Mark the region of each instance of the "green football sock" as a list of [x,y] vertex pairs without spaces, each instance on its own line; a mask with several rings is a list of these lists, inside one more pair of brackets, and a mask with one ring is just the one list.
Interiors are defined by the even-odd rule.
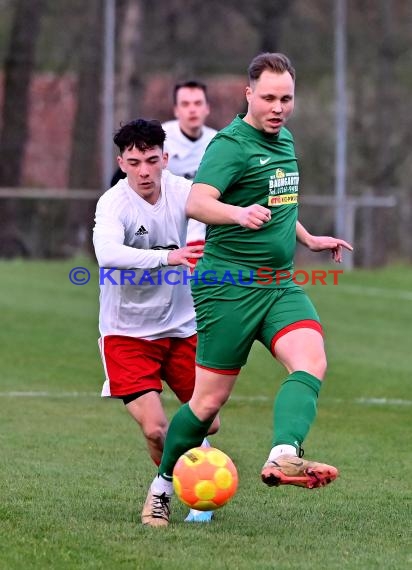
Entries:
[[284,444],[293,445],[298,451],[316,417],[317,411],[317,401],[321,385],[321,381],[314,376],[304,371],[296,371],[289,375],[282,385],[277,395],[274,405],[274,427],[273,446]]
[[168,480],[172,479],[173,468],[179,457],[189,449],[200,446],[207,433],[209,428],[213,421],[213,419],[204,422],[198,419],[194,414],[188,404],[184,404],[178,411],[173,418],[168,429],[167,436],[165,442],[161,463],[159,467],[159,475]]

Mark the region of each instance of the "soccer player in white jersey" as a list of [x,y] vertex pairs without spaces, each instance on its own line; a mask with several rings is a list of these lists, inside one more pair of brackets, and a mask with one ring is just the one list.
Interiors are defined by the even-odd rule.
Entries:
[[[122,126],[112,139],[119,148],[118,165],[127,176],[102,195],[97,204],[93,241],[100,270],[100,303],[99,326],[101,336],[99,344],[106,377],[101,395],[122,399],[127,410],[140,426],[146,440],[150,456],[156,465],[160,464],[168,422],[161,403],[162,381],[166,382],[181,402],[187,402],[191,397],[194,385],[196,336],[195,331],[195,316],[190,286],[174,273],[166,280],[167,270],[194,268],[194,260],[202,256],[202,245],[186,245],[187,238],[195,241],[204,237],[204,225],[191,219],[189,226],[185,213],[185,204],[191,186],[190,182],[167,171],[167,155],[164,151],[165,134],[159,122],[139,119]],[[165,497],[151,495],[150,490],[142,514],[143,525],[148,516],[162,527]],[[212,516],[196,511],[189,513],[188,521],[210,521]],[[218,420],[209,432],[214,433],[218,428]]]
[[176,119],[165,122],[161,125],[166,133],[165,150],[168,154],[169,159],[167,168],[174,174],[193,180],[207,146],[217,131],[204,124],[210,112],[206,85],[198,81],[186,81],[175,85],[173,91],[174,113]]

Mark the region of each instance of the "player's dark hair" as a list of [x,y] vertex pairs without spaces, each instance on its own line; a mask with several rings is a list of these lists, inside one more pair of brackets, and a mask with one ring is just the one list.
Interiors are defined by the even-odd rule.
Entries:
[[166,135],[159,121],[155,120],[136,119],[122,126],[115,134],[113,140],[120,150],[121,155],[125,149],[131,150],[134,146],[141,151],[145,151],[150,148],[158,146],[163,150],[164,143]]
[[248,76],[251,83],[259,79],[264,70],[279,73],[289,72],[293,80],[295,80],[296,73],[288,57],[281,53],[274,53],[266,52],[258,55],[252,60],[248,68]]
[[207,86],[203,83],[199,81],[195,80],[187,80],[189,81],[180,82],[175,84],[173,91],[173,102],[175,106],[177,103],[177,96],[178,92],[181,88],[200,89],[203,91],[207,102],[208,101]]

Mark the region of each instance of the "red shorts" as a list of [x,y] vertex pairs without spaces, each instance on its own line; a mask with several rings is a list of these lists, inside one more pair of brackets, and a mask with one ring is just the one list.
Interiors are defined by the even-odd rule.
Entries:
[[99,344],[102,359],[110,389],[110,395],[114,397],[122,397],[132,394],[150,390],[162,391],[162,380],[166,382],[181,402],[187,402],[190,398],[194,389],[195,371],[196,335],[186,338],[164,338],[151,341],[137,338],[118,335],[109,335],[100,339]]

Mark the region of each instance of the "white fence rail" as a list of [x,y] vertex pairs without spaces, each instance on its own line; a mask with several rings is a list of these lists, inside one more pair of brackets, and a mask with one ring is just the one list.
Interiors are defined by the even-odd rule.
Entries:
[[[0,189],[0,199],[35,200],[82,200],[97,201],[102,193],[100,190],[44,188],[10,188],[4,187]],[[344,202],[345,233],[342,237],[351,243],[355,242],[355,229],[356,215],[359,208],[392,208],[396,206],[397,202],[395,195],[381,196],[375,196],[369,189],[361,195],[357,196],[348,196]],[[308,195],[300,197],[300,204],[304,206],[327,207],[335,209],[339,206],[334,196],[322,195]],[[346,255],[344,259],[344,267],[347,269],[353,269],[353,256]]]

